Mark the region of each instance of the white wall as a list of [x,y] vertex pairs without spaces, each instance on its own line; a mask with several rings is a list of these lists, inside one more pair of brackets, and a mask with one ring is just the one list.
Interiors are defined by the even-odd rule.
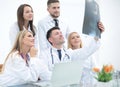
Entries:
[[[100,6],[101,21],[102,21],[104,25],[106,30],[105,31],[102,35],[102,40],[101,38],[102,44],[102,46],[100,50],[100,64],[111,63],[115,65],[115,68],[120,68],[120,62],[119,64],[120,58],[119,60],[120,54],[120,45],[119,47],[120,41],[119,37],[120,31],[120,10],[120,1],[118,0],[99,0]],[[12,24],[16,21],[16,12],[19,5],[23,3],[27,3],[31,5],[33,7],[34,13],[34,24],[37,25],[38,20],[39,20],[44,17],[48,14],[46,10],[46,4],[47,0],[15,0],[12,4],[10,0],[3,0],[2,2],[1,0],[0,11],[1,11],[0,18],[1,19],[0,24],[1,28],[0,31],[0,63],[4,63],[3,62],[8,52],[10,47],[9,38],[9,29]],[[63,16],[67,21],[72,29],[81,33],[84,14],[84,0],[60,0],[61,4],[61,16]]]
[[100,6],[101,10],[100,8],[101,14],[101,19],[104,25],[106,30],[105,31],[102,36],[102,43],[101,54],[100,59],[101,57],[101,62],[104,63],[108,62],[109,63],[113,63],[118,70],[118,67],[120,71],[120,37],[119,39],[120,31],[120,8],[119,10],[120,6],[120,0],[101,0],[100,4],[101,8]]

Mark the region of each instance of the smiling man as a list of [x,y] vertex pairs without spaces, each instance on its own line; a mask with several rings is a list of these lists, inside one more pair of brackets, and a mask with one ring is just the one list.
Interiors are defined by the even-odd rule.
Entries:
[[47,5],[47,9],[48,13],[50,14],[43,19],[38,22],[38,28],[39,38],[39,42],[40,50],[43,50],[49,48],[51,46],[47,40],[46,38],[46,34],[49,29],[56,26],[59,26],[62,32],[65,39],[66,40],[69,33],[70,33],[70,29],[69,29],[67,24],[65,23],[63,18],[60,17],[60,4],[59,0],[48,0]]

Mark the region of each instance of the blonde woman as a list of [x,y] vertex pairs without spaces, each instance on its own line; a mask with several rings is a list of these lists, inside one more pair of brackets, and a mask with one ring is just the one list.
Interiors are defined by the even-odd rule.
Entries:
[[0,64],[0,73],[3,65],[3,64]]
[[36,55],[37,53],[35,48],[31,48],[33,47],[35,42],[33,41],[35,40],[33,36],[33,33],[27,30],[22,30],[24,31],[20,31],[15,43],[11,51],[8,55],[4,63],[0,76],[0,86],[10,86],[22,84],[27,83],[36,82],[38,79],[43,80],[49,80],[50,78],[50,73],[47,68],[40,60]]
[[[94,85],[95,84],[95,80],[93,76],[92,69],[95,65],[95,60],[97,59],[93,58],[93,53],[85,62],[84,64],[83,73],[81,80],[83,84],[89,84]],[[80,35],[76,32],[71,32],[68,37],[68,49],[72,49],[73,50],[77,49],[82,48],[84,47],[84,43],[83,45]],[[88,35],[87,38],[87,39],[91,39]]]
[[79,34],[77,32],[73,32],[69,34],[68,39],[68,50],[70,48],[74,50],[75,49],[82,48],[82,41]]

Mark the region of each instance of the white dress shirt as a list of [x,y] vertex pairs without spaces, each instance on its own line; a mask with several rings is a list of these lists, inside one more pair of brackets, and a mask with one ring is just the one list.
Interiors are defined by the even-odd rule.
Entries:
[[39,76],[41,80],[50,80],[51,76],[51,73],[47,70],[49,69],[45,66],[46,65],[42,63],[39,58],[30,58],[30,61],[29,59],[27,66],[25,61],[19,54],[17,50],[16,52],[15,52],[11,54],[10,55],[7,61],[6,62],[4,69],[5,70],[1,73],[3,74],[0,74],[0,86],[7,87],[5,86],[10,86],[22,84],[26,83],[35,82],[39,79],[38,78]]
[[[49,14],[48,16],[38,22],[38,29],[39,43],[40,50],[43,50],[49,48],[51,46],[48,41],[47,42],[46,35],[48,30],[55,26],[55,22],[51,16]],[[70,33],[70,29],[69,29],[67,24],[63,21],[64,20],[60,18],[56,18],[58,19],[59,27],[62,32],[64,37],[67,38],[68,34]]]

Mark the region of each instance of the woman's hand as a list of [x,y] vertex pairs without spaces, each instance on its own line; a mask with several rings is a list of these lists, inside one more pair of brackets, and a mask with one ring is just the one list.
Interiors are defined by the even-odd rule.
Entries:
[[102,22],[99,21],[98,24],[98,28],[100,29],[101,33],[105,31],[105,29],[102,23]]
[[35,47],[31,47],[30,50],[30,55],[31,57],[35,57],[36,56],[38,51]]

